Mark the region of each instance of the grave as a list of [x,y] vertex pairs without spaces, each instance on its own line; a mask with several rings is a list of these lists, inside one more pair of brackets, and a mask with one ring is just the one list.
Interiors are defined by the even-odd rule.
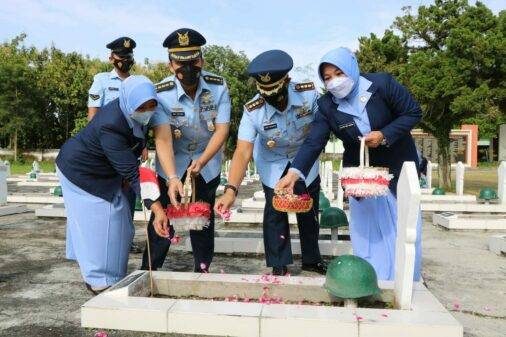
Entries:
[[[506,185],[506,162],[501,162],[498,168],[498,186],[497,190],[498,200],[491,203],[487,201],[485,203],[467,200],[460,200],[457,198],[466,198],[466,195],[458,196],[458,194],[452,202],[445,200],[446,195],[432,196],[434,199],[423,202],[421,206],[423,211],[444,212],[459,212],[482,213],[506,213],[506,200],[504,196],[504,192]],[[428,198],[425,195],[421,199]],[[435,198],[441,198],[437,202]],[[485,218],[488,215],[484,214]]]
[[[35,213],[36,217],[47,218],[66,218],[65,207],[63,203],[63,198],[59,197],[51,197],[54,198],[59,198],[58,200],[62,202],[49,205],[46,205],[42,207],[35,209]],[[144,213],[141,211],[135,211],[134,216],[134,221],[144,221]],[[148,220],[150,218],[151,212],[149,210],[145,213]]]
[[[463,328],[421,282],[413,282],[416,230],[420,199],[420,191],[414,163],[405,163],[399,182],[398,236],[396,246],[396,281],[379,282],[380,294],[371,302],[359,302],[356,308],[345,306],[323,289],[325,277],[301,277],[295,276],[275,277],[262,275],[200,274],[157,271],[152,273],[141,271],[134,272],[108,290],[86,302],[81,309],[81,323],[83,327],[219,336],[305,336],[309,334],[317,336],[362,336],[417,337],[434,336],[463,337]],[[277,298],[275,303],[268,298]]]
[[28,211],[27,207],[24,205],[16,205],[8,204],[9,200],[8,199],[7,179],[8,167],[1,162],[0,163],[0,216],[10,215],[15,214],[22,213]]
[[458,214],[450,212],[433,213],[433,224],[439,226],[449,229],[471,229],[475,230],[479,229],[484,230],[506,230],[506,214]]
[[489,238],[489,249],[496,254],[502,256],[506,256],[506,235],[495,235]]

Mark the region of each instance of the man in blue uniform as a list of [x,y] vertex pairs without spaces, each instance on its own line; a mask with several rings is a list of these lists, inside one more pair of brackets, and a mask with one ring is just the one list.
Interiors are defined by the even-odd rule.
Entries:
[[[88,103],[88,120],[90,121],[98,111],[99,109],[118,97],[121,84],[123,80],[130,76],[130,68],[134,65],[133,50],[136,46],[136,42],[129,37],[120,37],[107,44],[106,48],[111,49],[111,53],[109,57],[109,61],[114,67],[112,71],[99,73],[94,76],[93,83],[89,90]],[[127,193],[129,203],[131,211],[132,220],[135,212],[136,195],[130,188]],[[131,250],[132,253],[140,253],[143,251],[132,241]],[[148,151],[145,147],[142,151],[141,158],[144,162],[148,157]]]
[[[272,203],[275,184],[286,172],[309,131],[317,108],[316,103],[318,96],[313,83],[294,83],[287,74],[293,67],[292,58],[282,50],[270,50],[259,55],[251,61],[247,71],[256,81],[258,94],[246,105],[239,128],[237,147],[234,154],[229,175],[229,184],[225,188],[225,193],[216,203],[215,210],[222,213],[233,205],[249,161],[253,155],[262,182],[266,201],[263,224],[265,252],[268,267],[273,267],[273,275],[285,275],[289,264],[293,264],[288,219],[288,214],[274,210]],[[322,273],[326,273],[326,266],[322,261],[318,247],[319,225],[317,221],[320,181],[318,174],[320,162],[316,161],[312,166],[311,171],[304,180],[297,182],[296,194],[309,193],[314,200],[314,207],[310,212],[297,214],[297,220],[300,236],[302,255],[302,269]]]
[[[168,204],[166,188],[180,190],[180,179],[184,181],[187,174],[194,176],[196,184],[196,200],[202,200],[214,206],[216,191],[220,181],[222,154],[222,148],[228,136],[231,104],[227,87],[224,78],[202,70],[204,63],[201,48],[206,42],[205,38],[198,32],[192,29],[182,28],[170,34],[162,44],[168,49],[170,70],[174,75],[168,77],[156,85],[160,104],[158,108],[162,113],[152,120],[151,124],[155,129],[155,135],[162,139],[157,133],[157,126],[170,123],[177,171],[177,175],[167,177],[163,171],[161,163],[157,161],[157,171],[161,188],[161,201],[164,206]],[[190,235],[194,258],[194,272],[207,272],[213,258],[214,246],[214,212],[212,212],[209,226],[201,231],[190,231]],[[157,236],[152,226],[149,226],[149,236],[151,249],[152,267],[156,269],[162,266],[170,245],[168,238],[175,234],[172,229],[166,231],[166,237]],[[142,268],[148,268],[148,255],[145,250]]]

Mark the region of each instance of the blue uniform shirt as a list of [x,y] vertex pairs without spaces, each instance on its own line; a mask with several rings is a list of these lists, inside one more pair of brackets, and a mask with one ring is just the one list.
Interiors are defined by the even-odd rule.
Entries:
[[[157,85],[159,104],[156,110],[161,112],[154,115],[150,122],[151,127],[163,124],[171,124],[177,175],[181,178],[192,160],[196,160],[201,156],[214,132],[215,125],[229,123],[231,106],[228,90],[224,79],[211,73],[202,71],[194,101],[185,93],[178,79],[173,76],[168,77]],[[222,150],[219,150],[201,170],[201,175],[207,183],[221,173]],[[158,160],[156,164],[157,173],[163,177],[167,178]],[[181,135],[179,139],[177,133]]]
[[[254,143],[254,158],[262,183],[271,188],[279,181],[288,163],[291,163],[309,131],[317,109],[316,101],[319,96],[312,83],[298,84],[290,82],[288,90],[288,104],[286,110],[281,112],[263,101],[258,93],[251,102],[246,105],[240,124],[238,134],[238,139],[249,142]],[[319,175],[319,161],[316,161],[305,179],[307,187]],[[268,142],[273,146],[272,140],[275,146],[269,147]]]
[[92,85],[89,90],[88,103],[88,107],[95,107],[99,108],[105,105],[111,101],[119,97],[119,91],[122,81],[114,68],[111,72],[105,72],[99,73],[94,76],[94,80]]

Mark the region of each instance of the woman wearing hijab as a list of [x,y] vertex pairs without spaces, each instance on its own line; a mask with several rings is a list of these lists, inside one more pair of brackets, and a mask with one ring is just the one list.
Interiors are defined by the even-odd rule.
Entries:
[[[101,108],[89,124],[74,137],[68,140],[62,147],[56,160],[58,174],[62,187],[67,218],[66,257],[78,261],[87,288],[95,294],[104,290],[120,280],[126,275],[129,249],[134,233],[134,229],[127,198],[125,180],[140,197],[140,189],[138,159],[146,142],[147,125],[158,103],[154,86],[145,76],[131,76],[121,84],[119,97]],[[154,214],[156,227],[160,233],[167,227],[167,218],[159,201],[144,200],[145,204]],[[164,149],[161,160],[168,174],[174,174],[175,170],[171,142]]]
[[[387,167],[394,177],[390,183],[388,195],[374,198],[349,198],[349,202],[351,214],[350,233],[354,254],[363,258],[372,264],[376,271],[379,279],[390,280],[394,278],[397,207],[396,195],[397,181],[404,161],[413,161],[418,168],[418,158],[415,145],[410,131],[419,121],[422,115],[421,108],[408,91],[388,73],[367,73],[361,75],[355,55],[348,48],[337,48],[324,55],[318,67],[318,73],[328,92],[318,99],[319,110],[316,115],[309,134],[293,162],[288,174],[276,185],[278,189],[292,189],[297,180],[306,176],[328,141],[330,132],[342,140],[344,146],[343,167],[359,166],[360,137],[365,137],[365,142],[369,149],[371,166]],[[416,255],[414,281],[419,280],[421,265],[421,216],[417,226]]]

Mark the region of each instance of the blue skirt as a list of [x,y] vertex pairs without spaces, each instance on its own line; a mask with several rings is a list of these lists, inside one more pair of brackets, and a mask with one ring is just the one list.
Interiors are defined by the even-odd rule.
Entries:
[[[368,261],[375,268],[379,280],[393,280],[395,276],[395,253],[397,230],[397,199],[389,192],[387,196],[372,198],[364,198],[359,201],[352,197],[349,198],[350,210],[351,215],[350,224],[350,234],[354,255],[361,257]],[[417,236],[415,248],[416,254],[415,260],[414,281],[420,280],[421,266],[421,238],[422,220],[420,211],[417,226]]]
[[108,202],[85,191],[68,180],[61,172],[57,170],[62,189],[67,217],[66,255],[68,259],[77,260],[85,282],[95,287],[109,286],[114,284],[126,276],[127,270],[129,250],[134,234],[134,228],[126,195],[119,188],[115,194],[113,202]]

